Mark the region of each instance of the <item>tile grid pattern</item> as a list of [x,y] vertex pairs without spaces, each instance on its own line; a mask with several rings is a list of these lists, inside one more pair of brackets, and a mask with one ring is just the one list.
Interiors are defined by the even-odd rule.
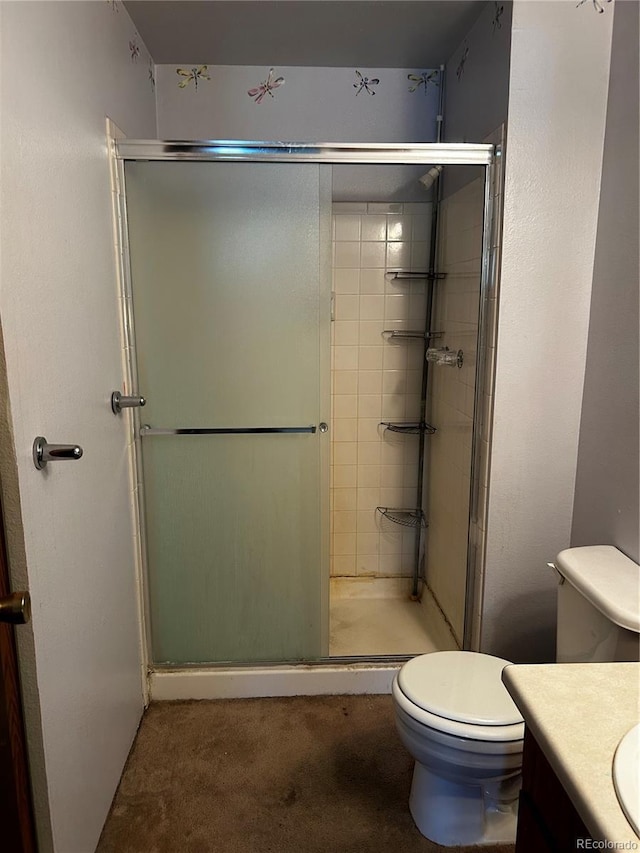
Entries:
[[334,320],[332,327],[331,566],[331,576],[408,576],[412,574],[415,532],[381,518],[376,506],[413,507],[416,501],[417,469],[417,437],[390,433],[380,427],[380,421],[412,421],[419,417],[422,364],[421,341],[391,341],[382,332],[395,329],[424,329],[425,281],[393,282],[388,270],[425,270],[428,260],[431,204],[338,203],[333,205],[333,268]]
[[433,327],[444,333],[436,345],[464,351],[464,364],[461,369],[434,366],[430,373],[428,411],[430,420],[439,428],[427,446],[428,471],[425,486],[429,526],[427,541],[427,581],[452,626],[459,643],[463,634],[467,565],[467,551],[476,364],[483,225],[484,178],[480,177],[444,200],[440,210],[441,232],[439,269],[447,277],[437,284],[434,297]]

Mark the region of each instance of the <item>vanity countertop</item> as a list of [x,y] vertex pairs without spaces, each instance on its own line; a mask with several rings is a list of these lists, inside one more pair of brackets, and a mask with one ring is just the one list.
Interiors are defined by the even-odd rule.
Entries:
[[502,678],[537,742],[595,840],[614,842],[636,841],[637,837],[619,805],[612,778],[612,763],[617,746],[625,733],[640,721],[640,663],[583,663],[579,664],[511,665],[504,669]]

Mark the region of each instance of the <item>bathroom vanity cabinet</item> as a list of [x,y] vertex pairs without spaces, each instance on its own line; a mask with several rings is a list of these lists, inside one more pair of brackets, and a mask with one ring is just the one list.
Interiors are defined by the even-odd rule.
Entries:
[[569,797],[528,727],[525,731],[523,758],[523,786],[520,794],[516,846],[516,853],[565,853],[577,849],[577,840],[591,838],[591,834],[585,826]]
[[[637,662],[604,662],[509,665],[503,671],[503,681],[526,722],[523,764],[523,788],[521,797],[516,853],[564,853],[587,848],[586,840],[594,839],[602,848],[603,838],[609,846],[614,842],[622,849],[636,849],[640,841],[621,808],[613,782],[612,764],[619,742],[638,721],[640,666]],[[586,843],[578,846],[575,841],[582,838]]]

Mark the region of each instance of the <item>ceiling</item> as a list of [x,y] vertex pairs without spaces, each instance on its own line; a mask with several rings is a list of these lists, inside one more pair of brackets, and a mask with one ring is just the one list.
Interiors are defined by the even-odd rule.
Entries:
[[155,62],[163,64],[193,64],[378,68],[391,67],[430,68],[447,62],[486,4],[486,0],[196,0],[123,0],[125,5]]

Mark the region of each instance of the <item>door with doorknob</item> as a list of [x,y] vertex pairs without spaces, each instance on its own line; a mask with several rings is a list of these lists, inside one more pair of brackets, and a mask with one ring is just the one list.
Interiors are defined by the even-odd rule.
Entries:
[[35,853],[36,849],[33,823],[26,743],[22,718],[18,666],[14,633],[14,627],[26,623],[30,618],[30,597],[27,591],[11,592],[4,534],[4,520],[0,504],[0,848],[15,853]]

